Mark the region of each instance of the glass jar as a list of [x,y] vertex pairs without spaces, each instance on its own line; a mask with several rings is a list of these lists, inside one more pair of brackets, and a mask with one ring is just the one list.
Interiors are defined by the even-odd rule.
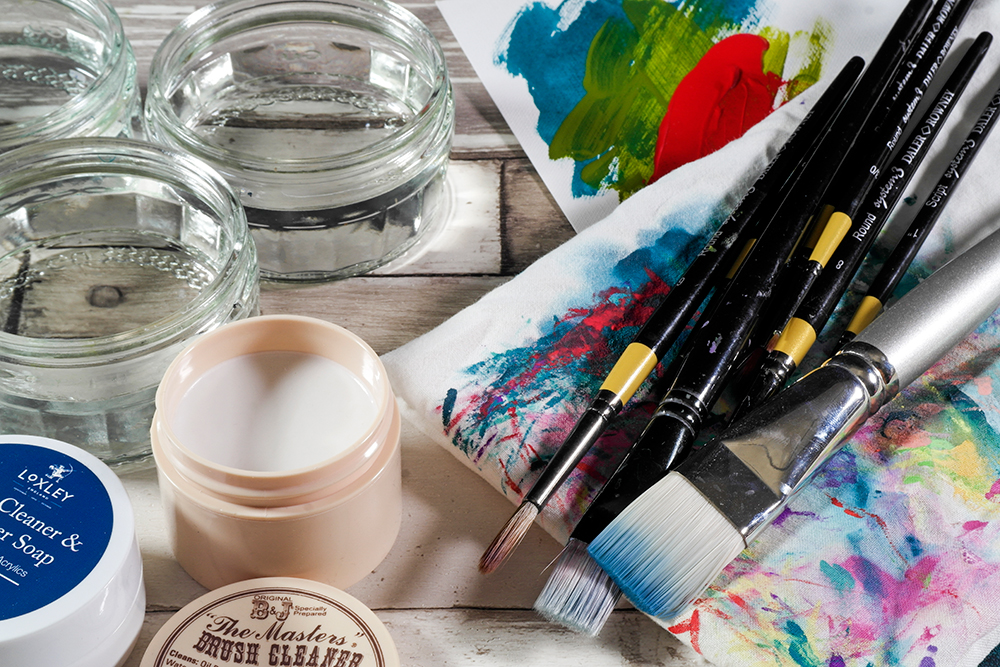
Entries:
[[258,312],[258,274],[254,250],[236,194],[214,170],[190,156],[130,140],[88,137],[30,144],[0,157],[0,433],[39,435],[73,443],[113,466],[146,458],[150,453],[149,431],[158,381],[175,355],[196,335]]
[[454,125],[453,97],[441,47],[426,27],[404,8],[379,0],[229,0],[197,10],[168,35],[157,51],[151,65],[145,112],[145,130],[153,140],[190,152],[215,166],[238,190],[255,240],[264,279],[309,283],[364,273],[402,254],[436,224],[445,206],[440,205]]
[[141,131],[140,101],[134,56],[117,13],[104,0],[18,0],[0,3],[0,153],[27,143],[76,136],[113,136],[133,138]]

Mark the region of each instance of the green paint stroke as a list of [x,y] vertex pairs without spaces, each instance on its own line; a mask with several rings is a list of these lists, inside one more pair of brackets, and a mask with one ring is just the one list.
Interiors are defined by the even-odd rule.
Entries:
[[831,564],[822,560],[820,562],[820,570],[827,578],[835,589],[841,593],[852,590],[855,585],[855,581],[850,572],[841,566],[836,564]]
[[799,625],[793,621],[790,620],[786,622],[785,629],[789,636],[788,654],[800,667],[822,667],[822,664],[812,648],[809,644],[808,638],[805,633]]
[[[612,188],[624,199],[641,189],[651,178],[658,130],[672,95],[681,81],[717,41],[742,27],[720,17],[701,27],[692,19],[697,3],[682,10],[662,0],[622,0],[622,8],[626,18],[610,17],[593,38],[588,51],[583,82],[585,95],[560,124],[549,146],[549,157],[554,160],[569,157],[581,165],[581,180],[593,189]],[[797,32],[793,35],[773,28],[764,28],[759,32],[772,44],[764,57],[764,69],[783,78],[789,50],[793,46],[807,54],[798,73],[787,79],[788,87],[778,104],[792,99],[819,79],[830,36],[830,25],[821,19],[811,32]]]

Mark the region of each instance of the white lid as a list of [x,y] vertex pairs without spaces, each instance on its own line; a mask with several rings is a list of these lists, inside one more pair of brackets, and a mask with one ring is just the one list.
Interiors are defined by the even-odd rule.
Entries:
[[135,535],[133,510],[124,488],[115,474],[93,455],[63,442],[35,436],[0,436],[0,666],[9,667],[56,665],[63,667],[106,667],[123,662],[138,633],[145,605],[141,559]]
[[140,667],[167,667],[173,665],[279,664],[328,665],[362,665],[366,667],[400,667],[399,657],[391,636],[375,614],[355,598],[336,588],[310,580],[286,577],[252,579],[224,586],[204,595],[185,606],[158,631],[145,652]]

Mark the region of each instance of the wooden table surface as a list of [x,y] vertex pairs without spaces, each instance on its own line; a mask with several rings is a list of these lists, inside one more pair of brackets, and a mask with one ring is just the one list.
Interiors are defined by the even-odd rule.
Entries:
[[[348,590],[382,618],[396,642],[403,664],[413,667],[534,665],[603,667],[613,665],[682,667],[705,663],[698,655],[640,613],[623,604],[597,638],[586,638],[544,621],[530,609],[548,574],[542,570],[559,554],[560,545],[536,526],[505,567],[488,577],[475,569],[480,554],[513,510],[511,503],[407,423],[402,434],[404,515],[400,536],[388,557],[372,574]],[[348,327],[382,354],[433,328],[573,235],[573,231],[540,180],[433,3],[403,1],[437,35],[445,50],[456,97],[457,123],[448,179],[449,209],[444,229],[415,254],[370,275],[322,285],[296,288],[262,287],[262,312],[310,315]],[[179,567],[170,553],[154,470],[147,468],[121,474],[136,510],[147,595],[147,614],[139,641],[126,666],[136,667],[152,635],[178,609],[206,591]],[[113,0],[134,50],[143,91],[152,54],[169,30],[204,2],[155,4],[141,0]]]

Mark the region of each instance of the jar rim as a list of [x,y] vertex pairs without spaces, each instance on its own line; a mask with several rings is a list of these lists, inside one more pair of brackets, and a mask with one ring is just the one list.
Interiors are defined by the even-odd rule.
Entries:
[[23,144],[28,137],[29,141],[48,140],[66,136],[110,104],[119,104],[128,97],[122,94],[122,89],[135,74],[132,52],[119,15],[112,5],[104,0],[32,0],[67,7],[87,22],[93,25],[107,48],[103,55],[103,64],[96,78],[82,91],[74,96],[64,104],[43,115],[0,127],[0,147],[14,148]]
[[[251,498],[270,503],[289,499],[299,501],[323,488],[326,495],[330,488],[352,483],[369,469],[390,443],[383,436],[387,430],[391,438],[393,418],[398,424],[399,414],[386,370],[374,350],[356,334],[336,324],[308,316],[279,314],[257,316],[229,323],[203,335],[188,344],[169,364],[156,391],[153,440],[179,473],[207,493],[216,497],[238,498],[249,502]],[[377,402],[376,415],[372,423],[351,446],[331,456],[295,468],[266,471],[243,469],[214,461],[186,446],[177,436],[171,424],[173,413],[185,392],[198,378],[196,366],[204,372],[224,361],[247,354],[268,351],[296,351],[333,358],[338,352],[348,356],[355,353],[364,359],[358,363],[369,368],[373,377],[373,395]],[[303,334],[299,340],[292,341],[296,327]],[[289,344],[276,347],[270,343],[277,340]]]
[[[234,164],[249,171],[304,174],[339,170],[384,163],[431,129],[448,121],[450,104],[450,82],[443,50],[435,37],[423,23],[407,9],[386,0],[221,0],[196,10],[171,31],[157,49],[151,62],[144,115],[148,131],[153,135],[163,133],[185,150],[216,164]],[[196,133],[179,121],[168,100],[176,87],[175,73],[216,37],[223,38],[242,32],[277,23],[310,22],[335,23],[349,11],[366,12],[367,23],[361,26],[370,29],[377,19],[391,22],[393,28],[420,42],[421,47],[431,56],[434,78],[429,97],[419,111],[397,131],[361,148],[335,155],[274,159],[225,150],[206,142]],[[398,39],[396,34],[382,32],[384,36],[412,51],[409,45]],[[258,10],[269,12],[264,18],[249,15]]]
[[0,155],[0,200],[33,183],[46,181],[73,173],[73,169],[97,169],[98,173],[135,174],[162,181],[167,174],[170,184],[196,196],[209,207],[227,232],[224,259],[212,280],[182,308],[143,326],[112,334],[90,338],[33,338],[0,331],[0,356],[37,366],[58,367],[88,366],[102,364],[104,356],[115,354],[141,355],[151,348],[161,347],[191,334],[191,328],[197,327],[210,303],[229,297],[231,291],[239,288],[239,267],[250,261],[256,274],[255,248],[247,227],[244,211],[234,190],[216,170],[195,157],[176,150],[135,140],[99,137],[54,140],[26,145]]

